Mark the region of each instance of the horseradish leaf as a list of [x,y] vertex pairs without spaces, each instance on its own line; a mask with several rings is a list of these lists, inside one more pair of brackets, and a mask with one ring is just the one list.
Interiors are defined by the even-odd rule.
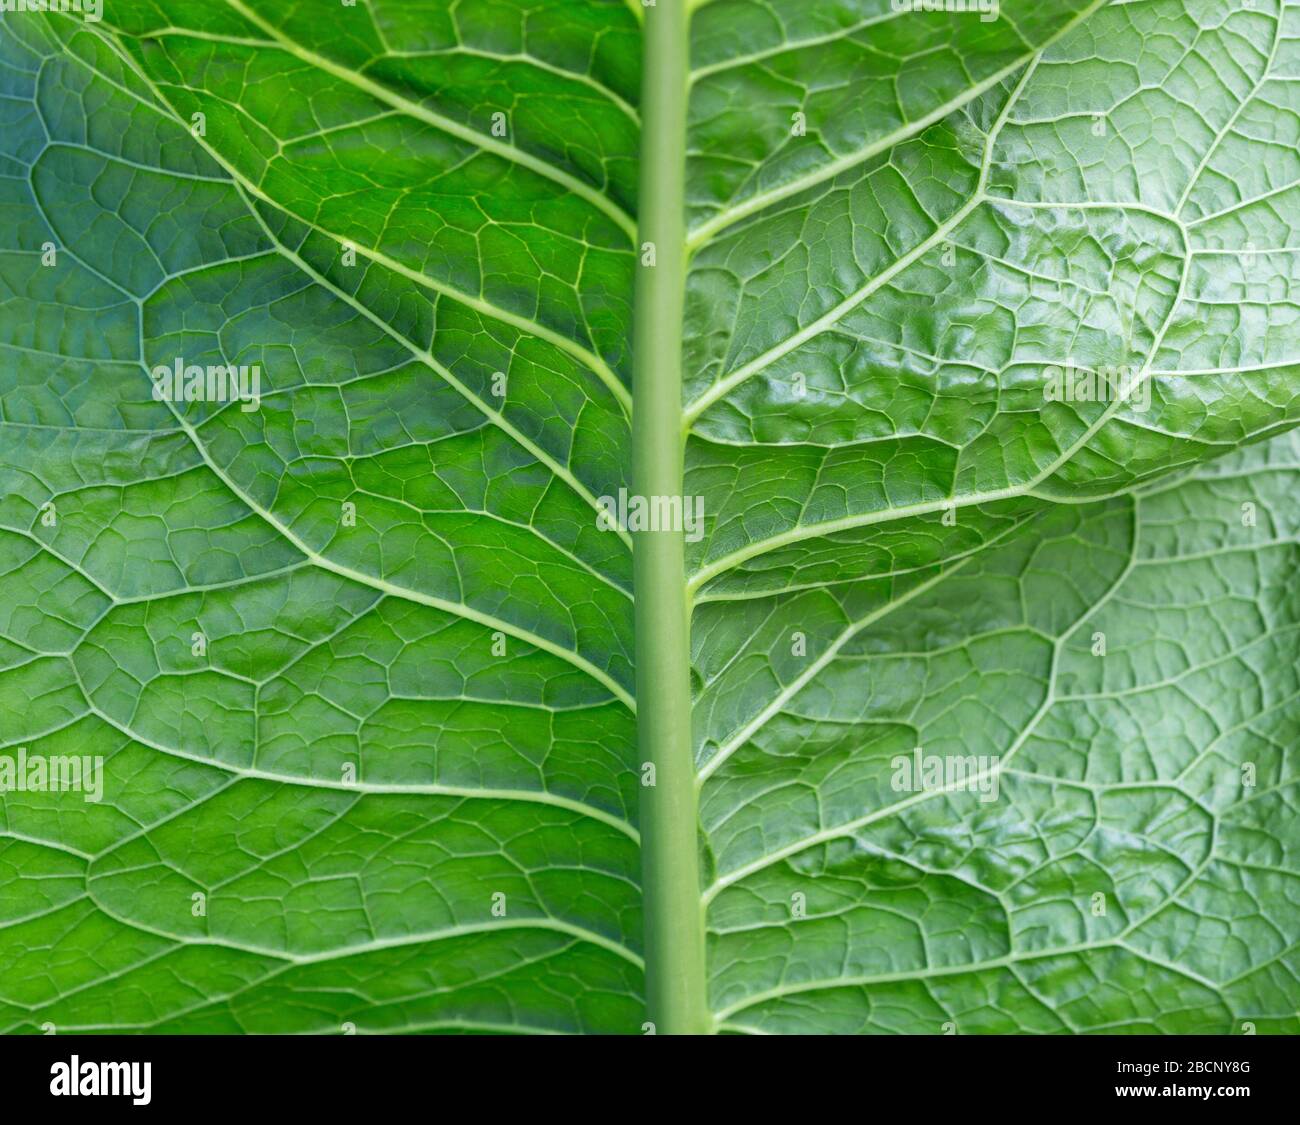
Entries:
[[0,956],[0,1029],[175,1032],[803,1032],[1296,1031],[1296,706],[1300,354],[1300,6],[1287,0],[928,4],[878,0],[376,0],[349,6],[322,0],[116,0],[92,13],[5,12],[0,24]]

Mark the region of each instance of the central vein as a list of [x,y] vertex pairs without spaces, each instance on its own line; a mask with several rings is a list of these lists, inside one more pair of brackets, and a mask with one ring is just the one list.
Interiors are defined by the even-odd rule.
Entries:
[[[648,1017],[658,1033],[702,1033],[713,1029],[705,987],[705,939],[698,859],[697,798],[691,740],[689,662],[689,602],[686,584],[683,529],[676,527],[634,533],[636,664]],[[681,497],[685,491],[681,353],[686,261],[684,211],[688,48],[686,0],[658,0],[645,9],[642,88],[643,123],[639,196],[639,260],[634,309],[633,492],[640,497]]]

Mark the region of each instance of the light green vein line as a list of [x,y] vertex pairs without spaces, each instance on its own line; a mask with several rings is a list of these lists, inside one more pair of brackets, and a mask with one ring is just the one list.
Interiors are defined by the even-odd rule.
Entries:
[[[426,365],[538,461],[546,466],[555,477],[565,483],[595,511],[601,510],[594,495],[570,471],[508,421],[502,413],[485,402],[460,380],[428,350],[418,347],[366,307],[332,282],[276,238],[256,208],[250,203],[250,211],[278,252],[290,260],[317,283],[363,316]],[[622,527],[615,527],[615,531],[626,546],[631,547],[631,537]],[[598,576],[607,583],[609,578]]]
[[729,56],[703,66],[692,68],[690,78],[692,85],[709,75],[728,70],[751,65],[779,55],[791,54],[814,47],[845,40],[868,28],[897,19],[901,13],[894,11],[887,11],[863,19],[853,24],[836,28],[826,33],[793,40],[782,40],[779,44],[756,51],[750,54]]
[[[1046,689],[1038,707],[998,760],[993,765],[958,782],[919,792],[843,823],[822,828],[772,851],[717,878],[704,892],[705,901],[710,902],[725,889],[751,875],[818,844],[851,835],[876,822],[892,817],[909,808],[972,787],[985,778],[997,777],[1018,754],[1057,702],[1055,692],[1061,653],[1066,642],[1079,626],[1082,618],[1053,641]],[[1134,557],[1131,553],[1126,567],[1101,599],[1088,609],[1093,613],[1108,601],[1120,587],[1133,565]],[[1135,534],[1131,549],[1136,553],[1137,543]]]
[[469,605],[425,594],[337,563],[314,549],[269,511],[245,493],[215,461],[193,427],[168,403],[169,409],[208,467],[240,501],[305,555],[314,565],[402,600],[413,601],[509,634],[537,648],[550,653],[571,664],[604,686],[631,711],[635,712],[635,702],[627,690],[607,673],[575,652],[520,626],[475,609]]
[[[882,287],[940,244],[985,202],[1005,202],[988,197],[987,190],[995,146],[1015,104],[1035,72],[1039,61],[1036,56],[1029,64],[1008,97],[999,115],[990,127],[983,146],[982,157],[975,184],[969,199],[914,247],[818,318],[723,378],[693,402],[684,415],[684,426],[688,429],[708,407],[736,387],[789,353],[830,328]],[[1179,226],[1178,220],[1170,217],[1170,221]]]
[[78,675],[78,684],[90,713],[136,743],[165,755],[190,761],[239,778],[279,782],[304,788],[323,789],[357,794],[422,795],[508,801],[546,805],[602,822],[636,842],[640,841],[637,829],[625,820],[598,808],[573,799],[541,791],[507,789],[498,787],[460,786],[443,784],[372,783],[359,780],[351,782],[336,781],[324,778],[306,777],[251,767],[244,767],[160,743],[131,729],[96,706]]
[[815,661],[811,662],[805,669],[779,692],[775,698],[747,724],[720,747],[698,772],[698,785],[702,784],[829,664],[834,660],[844,646],[864,629],[950,577],[967,564],[975,555],[971,554],[952,565],[940,568],[936,574],[918,584],[907,592],[847,626]]
[[684,413],[684,426],[689,427],[710,406],[733,389],[804,343],[830,328],[869,297],[939,244],[969,216],[985,199],[981,187],[956,211],[913,248],[858,289],[818,318],[784,340],[735,370],[716,383],[694,401]]
[[1129,947],[1118,937],[1099,942],[1077,944],[1048,949],[1008,954],[980,962],[879,974],[807,981],[777,987],[752,994],[720,1011],[717,1018],[726,1019],[745,1009],[791,995],[849,987],[862,987],[879,984],[927,980],[989,971],[1037,960],[1078,955],[1111,949],[1129,953],[1193,980],[1217,993],[1219,988],[1215,983],[1185,969],[1153,958]]
[[[466,1019],[446,1019],[425,1023],[405,1024],[398,1027],[382,1028],[372,1032],[360,1027],[355,1031],[356,1036],[406,1034],[452,1030],[481,1031],[500,1034],[549,1036],[566,1034],[563,1030],[523,1024],[516,1025]],[[296,1034],[308,1035],[319,1034],[313,1031],[305,1031]]]
[[278,28],[238,0],[224,0],[227,5],[271,38],[278,47],[298,59],[441,131],[530,170],[548,179],[592,205],[617,225],[635,246],[636,222],[625,211],[590,185],[518,147],[481,133],[397,93],[383,85],[303,46],[286,35]]
[[905,124],[883,137],[820,167],[813,172],[751,197],[697,226],[691,234],[688,245],[694,251],[734,224],[784,199],[808,189],[860,164],[881,152],[897,145],[944,118],[1004,81],[1029,62],[1039,56],[1111,0],[1092,0],[1089,4],[1034,50],[1021,56],[1012,63],[921,117]]
[[[586,73],[567,70],[536,56],[523,53],[506,54],[477,49],[460,42],[455,46],[439,50],[419,51],[386,51],[381,58],[423,60],[459,55],[497,62],[514,62],[540,70],[587,87],[600,97],[605,98],[634,122],[639,122],[639,111],[616,91],[603,85]],[[193,39],[226,45],[262,49],[268,47],[265,40],[170,26],[148,32],[148,38],[156,39],[168,37]],[[335,128],[348,128],[344,125]]]
[[312,548],[285,525],[240,490],[210,457],[192,428],[185,426],[196,446],[203,450],[204,460],[234,494],[254,512],[305,554],[314,565],[403,600],[414,601],[507,633],[539,649],[550,653],[580,669],[604,686],[631,710],[635,710],[635,703],[629,693],[606,673],[575,652],[520,626],[475,609],[469,605],[440,598],[397,585],[335,562]]
[[346,946],[315,954],[296,954],[283,950],[206,935],[199,936],[180,934],[150,926],[109,909],[92,891],[90,897],[96,908],[106,916],[129,928],[187,945],[216,946],[272,958],[298,965],[327,963],[392,948],[403,948],[500,930],[536,929],[553,931],[602,948],[643,969],[643,959],[624,945],[594,931],[554,918],[504,919],[486,923],[454,925],[424,933],[404,935],[400,938],[382,939]]
[[1127,400],[1150,376],[1154,361],[1184,302],[1190,266],[1184,243],[1184,265],[1178,288],[1146,361],[1129,389],[1127,396],[1117,395],[1077,439],[1023,483],[980,493],[971,493],[961,497],[948,497],[794,528],[764,540],[755,541],[716,560],[696,573],[691,580],[692,587],[697,588],[712,578],[751,558],[800,541],[897,519],[928,514],[944,509],[958,509],[1029,495],[1068,463],[1126,404]]
[[[528,318],[501,308],[480,297],[469,294],[419,272],[376,249],[359,244],[355,239],[330,231],[299,215],[286,211],[282,204],[261,190],[203,138],[195,138],[207,154],[226,171],[236,185],[275,209],[286,213],[308,228],[340,245],[352,245],[362,255],[422,287],[454,300],[486,316],[546,342],[566,353],[595,375],[612,393],[628,415],[631,408],[631,393],[605,361],[589,349],[556,331]],[[101,74],[102,78],[144,107],[189,130],[154,82],[114,40],[103,33],[93,32],[156,96],[157,104],[149,103]]]
[[607,101],[614,106],[631,121],[639,125],[640,119],[639,110],[611,88],[602,84],[586,73],[564,69],[534,55],[523,53],[497,53],[468,46],[462,41],[455,46],[435,51],[387,52],[384,58],[414,59],[438,59],[457,55],[483,59],[498,63],[515,63],[551,74],[565,81],[585,86],[599,98]]
[[[696,594],[691,601],[693,606],[709,605],[721,602],[751,601],[813,590],[828,590],[861,582],[863,577],[855,576],[821,582],[794,583],[778,586],[730,590],[706,591]],[[1025,516],[1010,519],[1007,527],[966,550],[955,552],[945,560],[946,564],[952,564],[980,553],[1023,528],[1041,513],[1034,512]],[[893,580],[917,574],[929,570],[936,564],[932,562],[886,571],[874,572],[867,576],[871,580]],[[1127,496],[1127,491],[1116,495]]]
[[[1240,99],[1235,109],[1207,147],[1202,158],[1190,176],[1175,206],[1175,213],[1181,216],[1193,191],[1210,162],[1247,107],[1258,95],[1263,86],[1267,82],[1277,56],[1278,49],[1283,38],[1282,25],[1285,13],[1280,10],[1274,17],[1274,34],[1272,43],[1259,77],[1252,85],[1250,91]],[[1245,201],[1226,211],[1248,206],[1250,201]]]

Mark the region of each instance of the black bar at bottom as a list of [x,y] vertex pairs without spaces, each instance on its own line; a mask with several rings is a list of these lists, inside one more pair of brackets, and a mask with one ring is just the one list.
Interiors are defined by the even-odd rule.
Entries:
[[687,1090],[699,1090],[698,1106],[718,1109],[759,1099],[765,1111],[817,1112],[815,1102],[862,1099],[861,1110],[884,1108],[879,1097],[916,1101],[929,1117],[942,1108],[967,1109],[982,1099],[1042,1097],[1045,1104],[1084,1109],[1126,1102],[1153,1103],[1266,1104],[1287,1097],[1297,1081],[1295,1038],[1270,1036],[824,1037],[720,1037],[705,1041],[652,1036],[621,1038],[430,1036],[247,1037],[61,1036],[8,1036],[3,1043],[6,1117],[20,1110],[96,1109],[175,1110],[288,1109],[297,1115],[314,1110],[399,1113],[403,1104],[448,1110],[463,1097],[495,1115],[515,1105],[535,1112],[540,1107],[617,1117],[629,1105],[642,1114],[657,1098],[679,1106]]

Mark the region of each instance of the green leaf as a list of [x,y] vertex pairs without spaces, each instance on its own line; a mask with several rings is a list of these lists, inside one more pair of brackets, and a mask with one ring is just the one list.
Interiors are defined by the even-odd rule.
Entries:
[[[1288,0],[1010,3],[1001,13],[899,11],[891,0],[485,0],[116,1],[100,20],[17,12],[0,21],[0,956],[0,1029],[15,1031],[1006,1032],[1299,1030],[1296,950],[1297,518],[1300,400],[1300,7]],[[256,401],[158,391],[168,370],[256,368]],[[701,523],[608,529],[601,517],[620,496],[678,498]],[[54,785],[29,771],[58,760],[103,764]]]
[[[711,998],[723,1028],[768,1032],[1231,1032],[1252,1021],[1259,1032],[1295,1030],[1293,966],[1295,847],[1288,835],[1298,720],[1295,490],[1300,482],[1300,444],[1290,436],[1133,495],[1054,510],[1011,543],[906,577],[747,601],[711,603],[701,609],[696,630],[737,638],[727,668],[708,667],[711,747],[701,813],[708,844]],[[782,647],[790,619],[809,629],[808,660],[794,661]],[[740,731],[726,736],[761,681],[768,704]],[[962,763],[960,771],[926,785],[929,762]],[[1252,504],[1258,523],[1243,527],[1242,506]]]

